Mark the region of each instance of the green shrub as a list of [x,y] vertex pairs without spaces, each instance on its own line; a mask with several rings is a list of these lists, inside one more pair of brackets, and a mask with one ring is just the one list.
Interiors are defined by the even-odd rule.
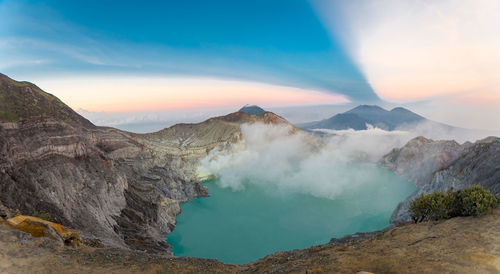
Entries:
[[478,216],[483,215],[498,205],[498,201],[496,197],[488,190],[484,190],[481,186],[476,185],[461,191],[461,196],[462,216]]
[[422,194],[418,197],[413,200],[410,205],[410,211],[412,215],[412,219],[416,222],[419,222],[427,220],[435,220],[449,218],[453,210],[454,200],[454,195],[445,194],[439,191],[429,194]]
[[423,194],[411,201],[409,209],[414,222],[419,222],[429,220],[433,220],[446,219],[458,216],[479,216],[484,214],[497,206],[499,202],[498,198],[491,194],[490,190],[485,190],[480,186],[475,185],[463,190],[453,191],[449,190],[446,194],[439,191],[429,194]]

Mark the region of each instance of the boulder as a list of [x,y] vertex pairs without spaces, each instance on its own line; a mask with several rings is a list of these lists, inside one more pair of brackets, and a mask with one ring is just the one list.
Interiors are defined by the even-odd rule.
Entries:
[[80,236],[80,232],[64,227],[63,225],[44,220],[36,217],[20,215],[15,217],[7,219],[7,223],[13,228],[30,234],[34,237],[47,237],[63,242],[67,245],[75,247],[79,247],[82,243]]

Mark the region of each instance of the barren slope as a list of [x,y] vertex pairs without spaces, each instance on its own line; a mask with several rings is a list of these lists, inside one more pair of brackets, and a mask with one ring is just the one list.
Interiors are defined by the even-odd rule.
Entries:
[[446,221],[404,225],[368,238],[350,242],[332,243],[301,250],[272,254],[253,263],[239,266],[223,264],[213,260],[190,258],[177,258],[120,249],[83,247],[78,249],[45,247],[41,239],[32,239],[24,233],[0,227],[0,272],[5,273],[90,273],[232,273],[237,272],[274,273],[355,273],[359,271],[367,271],[377,273],[498,273],[500,269],[500,208],[496,208],[493,213],[479,218],[470,217],[450,219]]

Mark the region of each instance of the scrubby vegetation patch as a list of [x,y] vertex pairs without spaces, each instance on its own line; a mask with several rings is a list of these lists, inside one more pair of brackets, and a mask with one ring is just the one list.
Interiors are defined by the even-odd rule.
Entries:
[[497,206],[500,201],[500,197],[495,197],[490,191],[483,189],[480,185],[475,185],[465,189],[455,191],[451,190],[445,193],[439,191],[429,194],[422,193],[419,197],[415,198],[410,204],[410,212],[414,222],[419,222],[431,220],[447,219],[459,216],[480,216],[490,211]]

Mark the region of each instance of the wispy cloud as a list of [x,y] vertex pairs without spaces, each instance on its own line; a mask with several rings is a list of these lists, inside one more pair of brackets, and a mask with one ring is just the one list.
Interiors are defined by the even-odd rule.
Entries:
[[45,59],[28,59],[22,58],[24,59],[13,60],[6,62],[0,63],[0,70],[4,70],[7,69],[14,67],[23,66],[35,66],[39,65],[48,64],[52,61]]
[[[112,65],[112,63],[107,62],[102,59],[102,53],[95,49],[83,46],[79,47],[71,44],[58,43],[52,42],[42,39],[23,37],[10,37],[2,39],[4,40],[0,44],[0,49],[7,51],[17,52],[21,49],[25,50],[28,54],[42,57],[46,55],[42,52],[48,52],[53,54],[62,55],[67,58],[71,58],[86,63],[94,65]],[[30,63],[11,61],[12,66],[22,66],[29,65]]]

